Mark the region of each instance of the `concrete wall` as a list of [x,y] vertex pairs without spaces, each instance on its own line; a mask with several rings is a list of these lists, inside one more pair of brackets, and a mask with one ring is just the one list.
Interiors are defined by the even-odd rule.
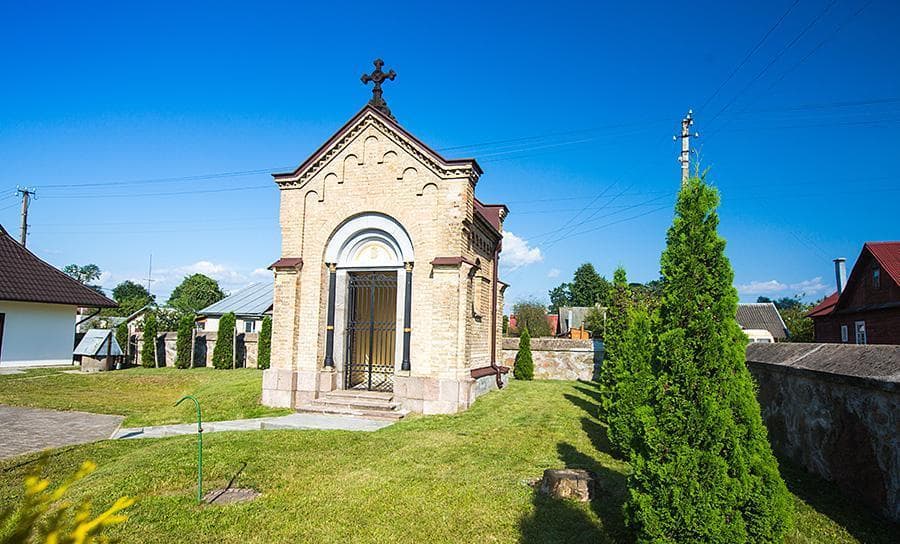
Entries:
[[[237,337],[237,343],[236,358],[238,367],[257,368],[258,346],[258,333],[239,333]],[[212,367],[212,357],[217,339],[217,332],[197,331],[194,346],[194,367]],[[160,366],[175,366],[177,332],[160,333],[157,343],[157,355]],[[143,342],[141,333],[138,332],[135,364],[140,364],[140,352]]]
[[[594,340],[576,340],[561,338],[531,338],[532,357],[534,362],[534,379],[569,380],[592,380],[599,371],[603,351],[602,342]],[[513,337],[502,338],[502,353],[501,364],[513,368],[515,364],[515,359],[518,349],[519,338]]]
[[75,338],[74,317],[77,309],[73,306],[50,304],[0,301],[0,313],[5,314],[2,342],[0,349],[0,367],[51,365],[65,365],[72,364]]
[[748,348],[748,367],[759,385],[758,396],[771,443],[777,453],[836,484],[847,494],[864,502],[895,521],[900,521],[900,374],[896,371],[900,362],[900,346],[853,346],[821,344],[751,344]]

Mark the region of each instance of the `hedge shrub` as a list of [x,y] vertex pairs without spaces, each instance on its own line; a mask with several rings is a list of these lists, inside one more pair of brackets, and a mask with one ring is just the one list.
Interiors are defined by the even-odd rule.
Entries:
[[530,344],[530,336],[528,328],[524,327],[520,335],[518,351],[516,357],[513,373],[514,378],[520,380],[532,380],[534,375],[534,367]]
[[194,325],[194,316],[190,314],[186,314],[179,318],[176,345],[176,355],[175,366],[181,369],[185,369],[191,367],[192,351],[192,341]]
[[153,368],[158,366],[156,355],[156,342],[158,334],[156,314],[149,310],[144,317],[142,331],[141,365],[146,368]]

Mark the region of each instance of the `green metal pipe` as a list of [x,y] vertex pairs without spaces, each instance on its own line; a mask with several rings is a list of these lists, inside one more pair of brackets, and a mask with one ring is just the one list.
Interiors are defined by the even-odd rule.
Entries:
[[188,395],[181,398],[175,405],[177,407],[183,400],[190,399],[195,403],[197,414],[198,458],[198,481],[197,502],[201,503],[203,498],[202,487],[202,421],[201,408],[198,400],[194,396]]

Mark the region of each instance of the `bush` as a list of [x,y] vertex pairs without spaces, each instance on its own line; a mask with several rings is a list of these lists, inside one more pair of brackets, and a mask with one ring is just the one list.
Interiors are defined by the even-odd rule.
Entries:
[[528,328],[526,326],[520,335],[519,346],[515,361],[513,373],[514,378],[520,380],[532,380],[534,375],[534,367],[530,344],[530,336]]
[[271,357],[271,344],[272,322],[271,316],[265,316],[262,321],[261,329],[259,334],[258,345],[258,352],[257,365],[259,369],[267,369],[270,367]]
[[235,327],[235,315],[230,312],[225,314],[220,318],[216,343],[213,353],[213,366],[217,369],[230,369],[234,367],[234,350],[233,339]]
[[515,332],[519,333],[523,330],[527,328],[534,337],[551,336],[556,331],[551,331],[546,317],[547,313],[544,305],[536,300],[519,300],[513,307],[512,313],[516,318],[516,323]]
[[92,514],[91,504],[87,499],[77,505],[63,499],[69,488],[95,470],[96,465],[88,461],[67,481],[52,490],[50,481],[40,477],[36,471],[26,476],[24,484],[25,492],[18,505],[0,510],[0,544],[17,544],[25,542],[57,542],[61,543],[106,542],[102,533],[111,526],[125,522],[128,518],[120,512],[134,503],[134,499],[127,497],[120,497],[108,509],[96,516]]
[[142,330],[141,365],[146,368],[153,368],[158,366],[156,355],[156,342],[158,334],[156,314],[152,311],[148,311],[145,316],[143,322]]
[[635,531],[638,542],[781,543],[790,525],[791,501],[769,444],[756,398],[754,384],[744,361],[746,339],[735,320],[737,301],[731,265],[725,255],[725,242],[718,234],[718,193],[701,178],[690,178],[680,191],[660,266],[664,282],[658,317],[653,321],[652,372],[647,405],[638,409],[639,428],[628,456],[634,471],[628,480],[629,494],[625,507],[626,524]]
[[191,367],[192,351],[192,346],[194,323],[193,315],[185,314],[179,320],[177,333],[175,366],[181,369],[185,369]]

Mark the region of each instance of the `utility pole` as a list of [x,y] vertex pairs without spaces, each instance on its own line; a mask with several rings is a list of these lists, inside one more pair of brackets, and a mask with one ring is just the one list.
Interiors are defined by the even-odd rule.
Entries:
[[692,110],[689,110],[687,114],[681,121],[681,132],[680,136],[673,136],[673,141],[681,140],[681,152],[678,160],[681,165],[681,183],[683,187],[689,178],[691,145],[690,142],[691,137],[700,137],[699,133],[696,132],[692,134],[690,130],[694,123]]
[[21,217],[20,240],[21,245],[24,247],[26,246],[28,224],[28,211],[30,203],[30,197],[35,194],[35,190],[25,187],[23,188],[17,187],[17,193],[21,195],[22,199]]
[[152,278],[152,252],[149,257],[149,260],[148,275],[146,279],[147,283],[147,292],[150,293],[151,285],[152,281],[154,281]]

